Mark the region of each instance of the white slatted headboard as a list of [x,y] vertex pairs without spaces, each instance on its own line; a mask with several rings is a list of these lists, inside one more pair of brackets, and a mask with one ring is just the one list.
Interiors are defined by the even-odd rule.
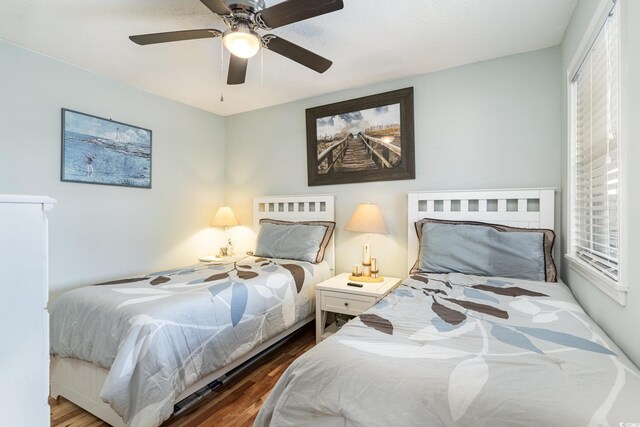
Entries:
[[[253,200],[253,223],[254,231],[258,233],[260,226],[260,220],[266,218],[288,221],[335,221],[335,196],[331,195],[307,195],[303,196],[271,196],[255,197]],[[327,248],[325,259],[329,264],[332,271],[335,271],[335,229],[334,234]]]
[[414,223],[419,220],[425,218],[486,222],[519,227],[554,229],[554,209],[555,191],[552,187],[538,189],[516,189],[494,190],[419,192],[409,192],[408,197],[408,272],[412,268],[418,256],[419,246]]

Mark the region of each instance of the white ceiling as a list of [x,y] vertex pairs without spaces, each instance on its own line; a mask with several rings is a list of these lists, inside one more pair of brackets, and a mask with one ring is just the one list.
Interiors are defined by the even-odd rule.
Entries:
[[[221,75],[221,39],[206,39],[139,47],[128,40],[128,35],[200,28],[226,29],[221,20],[197,0],[1,0],[0,5],[0,38],[108,77],[168,98],[224,116],[372,83],[439,70],[507,55],[550,47],[560,43],[577,0],[344,0],[345,6],[343,10],[277,29],[273,33],[332,60],[334,64],[325,74],[318,74],[272,52],[264,52],[264,83],[261,85],[261,54],[250,60],[247,81],[243,86],[223,86],[224,102],[220,102],[221,81],[226,81],[226,71]],[[281,0],[266,0],[267,7]]]

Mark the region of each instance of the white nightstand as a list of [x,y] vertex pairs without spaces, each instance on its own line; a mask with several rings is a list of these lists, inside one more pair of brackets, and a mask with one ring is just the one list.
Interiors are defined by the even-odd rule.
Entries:
[[248,257],[248,255],[238,255],[222,256],[218,256],[212,255],[210,256],[204,256],[199,258],[200,263],[201,262],[233,262]]
[[209,255],[211,256],[204,256],[199,258],[199,261],[202,262],[210,262],[219,261],[223,260],[221,258],[214,255]]
[[400,284],[401,278],[385,277],[384,282],[376,283],[362,283],[363,287],[358,287],[348,286],[349,278],[349,273],[343,273],[328,280],[316,285],[316,342],[318,343],[330,335],[335,332],[335,324],[325,330],[325,325],[328,312],[339,313],[357,316],[372,306]]

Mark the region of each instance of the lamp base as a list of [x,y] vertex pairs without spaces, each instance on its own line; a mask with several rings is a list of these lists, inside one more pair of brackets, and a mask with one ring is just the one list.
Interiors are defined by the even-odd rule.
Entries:
[[358,282],[367,283],[380,283],[384,281],[384,277],[380,276],[373,278],[374,277],[361,276],[357,276],[349,275],[349,280]]

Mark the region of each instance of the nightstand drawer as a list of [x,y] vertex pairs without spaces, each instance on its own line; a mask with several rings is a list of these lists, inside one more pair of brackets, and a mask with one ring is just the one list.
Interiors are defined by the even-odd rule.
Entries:
[[331,312],[354,315],[358,315],[375,304],[377,300],[376,297],[370,296],[365,296],[327,291],[323,291],[321,301],[321,309]]

